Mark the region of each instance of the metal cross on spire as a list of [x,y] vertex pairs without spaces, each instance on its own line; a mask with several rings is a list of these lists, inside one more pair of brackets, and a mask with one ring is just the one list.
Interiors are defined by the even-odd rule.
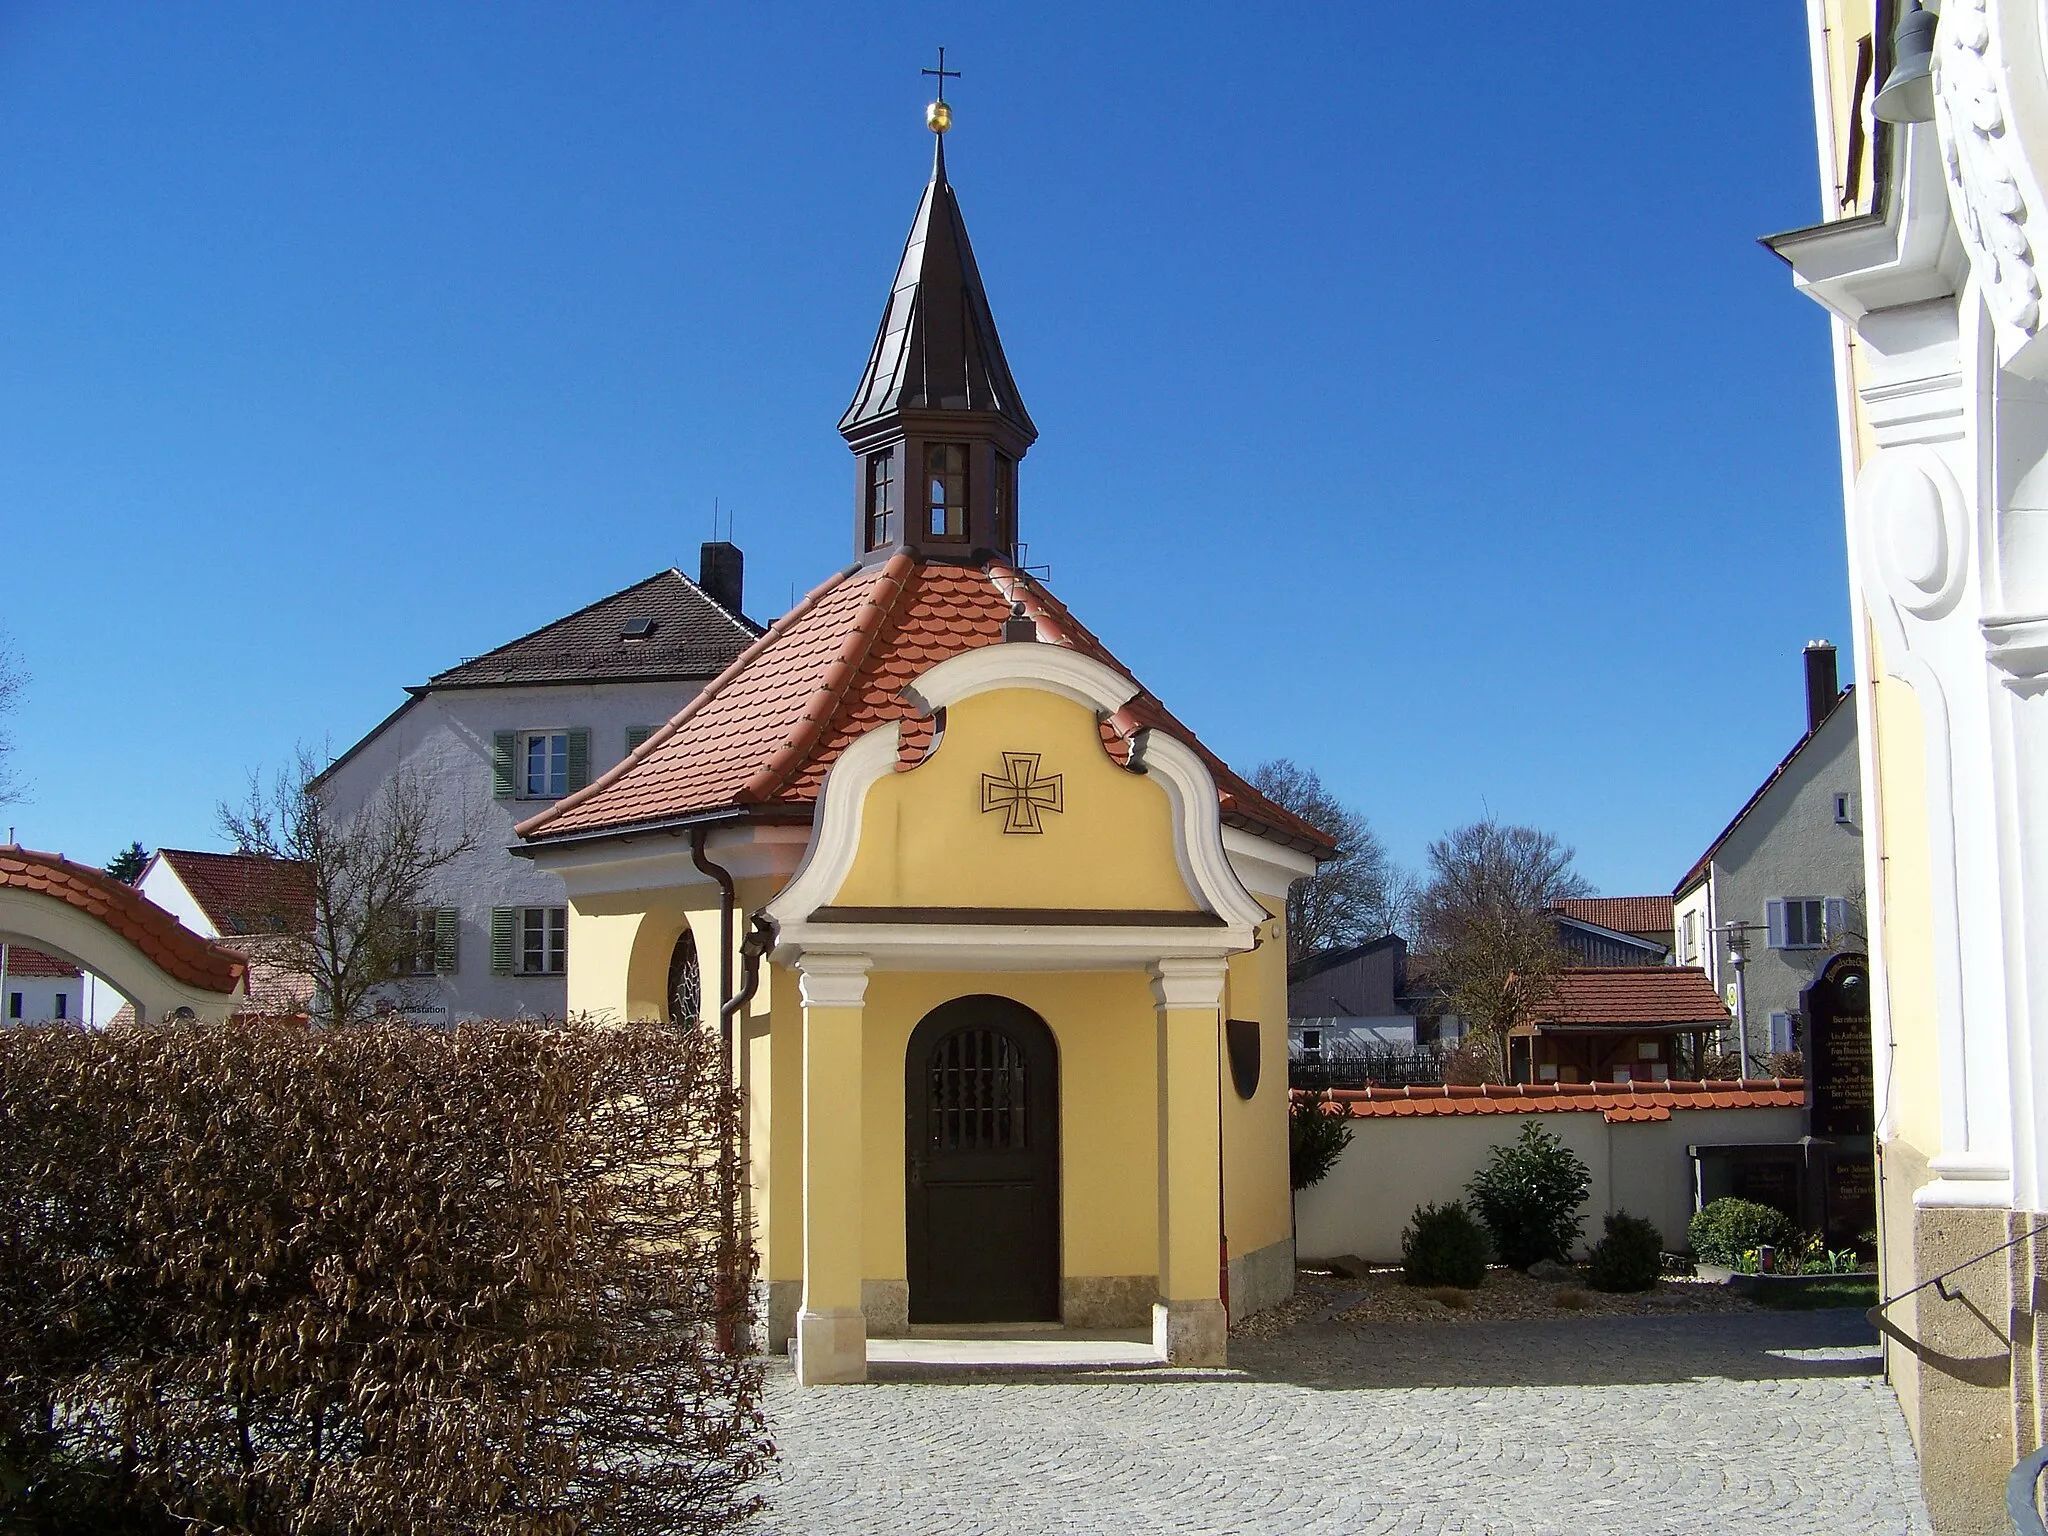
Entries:
[[937,101],[944,103],[945,80],[948,78],[961,79],[961,72],[945,69],[945,49],[941,45],[938,50],[938,68],[922,68],[921,75],[938,77]]
[[927,106],[927,125],[936,134],[942,135],[950,128],[952,119],[950,107],[944,96],[945,81],[949,78],[961,78],[960,72],[945,69],[945,50],[942,45],[938,51],[938,68],[922,68],[921,73],[926,76],[936,76],[938,84],[937,99]]

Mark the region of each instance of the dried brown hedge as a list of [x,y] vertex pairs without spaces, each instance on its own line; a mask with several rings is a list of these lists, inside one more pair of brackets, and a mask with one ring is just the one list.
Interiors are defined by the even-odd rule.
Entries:
[[754,1505],[747,1486],[772,1455],[759,1411],[759,1358],[720,1352],[750,1275],[720,1284],[717,1149],[737,1107],[702,1034],[659,1026],[480,1024],[445,1032],[388,1023],[320,1033],[272,1023],[87,1030],[59,1026],[0,1031],[0,1530],[478,1533],[499,1536],[716,1531],[737,1524]]

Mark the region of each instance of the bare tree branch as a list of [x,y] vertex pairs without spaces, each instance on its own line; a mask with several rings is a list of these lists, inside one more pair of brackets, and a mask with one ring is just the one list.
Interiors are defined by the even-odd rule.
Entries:
[[[4,633],[0,633],[0,722],[19,707],[28,679],[10,642]],[[15,749],[12,732],[0,728],[0,804],[16,803],[22,798],[23,786],[9,764]]]
[[1323,865],[1316,875],[1297,880],[1290,889],[1287,908],[1289,964],[1318,952],[1368,940],[1399,929],[1413,895],[1412,881],[1395,865],[1363,814],[1343,803],[1323,785],[1318,774],[1284,758],[1261,764],[1250,780],[1266,796],[1331,836],[1339,846],[1338,858]]
[[1506,1041],[1515,1025],[1539,1021],[1555,1006],[1557,974],[1568,961],[1546,909],[1561,899],[1591,894],[1591,885],[1572,868],[1573,850],[1538,828],[1503,825],[1489,818],[1455,830],[1429,845],[1429,876],[1417,900],[1418,935],[1446,999],[1446,1011],[1464,1017],[1472,1033],[1472,1044],[1488,1053],[1495,1081],[1506,1080]]
[[314,978],[314,1013],[324,1023],[350,1025],[368,1016],[371,994],[406,975],[417,944],[416,914],[432,875],[477,844],[478,821],[467,806],[452,824],[442,816],[430,787],[411,771],[394,774],[359,810],[344,818],[329,810],[318,794],[319,761],[302,746],[291,765],[267,783],[254,774],[242,804],[220,803],[219,825],[244,853],[290,862],[304,874],[302,887],[281,884],[262,912],[250,915],[258,929],[275,933],[278,960]]

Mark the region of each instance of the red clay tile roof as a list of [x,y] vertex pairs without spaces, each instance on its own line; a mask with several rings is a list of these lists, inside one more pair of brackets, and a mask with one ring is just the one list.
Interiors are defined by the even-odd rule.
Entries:
[[1568,1028],[1610,1028],[1723,1025],[1731,1019],[1727,1007],[1702,969],[1696,967],[1626,966],[1618,967],[1569,967],[1558,973],[1548,1024]]
[[[1013,597],[1024,601],[1043,642],[1064,645],[1130,674],[1052,595],[999,562],[986,568],[924,562],[901,552],[882,564],[847,569],[816,588],[629,758],[581,791],[517,826],[520,836],[534,839],[625,829],[718,810],[781,807],[807,815],[832,764],[851,742],[890,719],[901,723],[905,761],[915,761],[929,744],[931,721],[919,719],[902,690],[930,667],[959,653],[999,642]],[[1215,757],[1152,694],[1142,691],[1104,726],[1105,745],[1121,762],[1136,730],[1162,728],[1201,754],[1216,778],[1224,821],[1327,858],[1334,849],[1327,835],[1267,799]]]
[[175,872],[221,934],[241,935],[277,932],[282,919],[303,928],[311,925],[313,897],[311,882],[303,866],[293,862],[240,853],[227,854],[162,848],[158,854]]
[[241,989],[248,969],[246,959],[193,933],[133,889],[98,870],[49,854],[9,846],[0,848],[0,888],[39,892],[97,919],[137,947],[162,970],[186,985],[225,996]]
[[5,973],[7,977],[68,979],[82,976],[79,968],[66,961],[29,947],[9,945],[5,957]]
[[1358,1090],[1334,1090],[1326,1096],[1350,1118],[1574,1112],[1600,1112],[1610,1123],[1668,1120],[1674,1110],[1802,1107],[1805,1103],[1804,1080],[1775,1078],[1737,1081],[1606,1084],[1523,1084],[1519,1085],[1374,1087]]
[[1674,923],[1674,899],[1668,895],[1579,898],[1561,900],[1553,904],[1553,910],[1565,916],[1623,933],[1638,934],[1658,933],[1670,938]]

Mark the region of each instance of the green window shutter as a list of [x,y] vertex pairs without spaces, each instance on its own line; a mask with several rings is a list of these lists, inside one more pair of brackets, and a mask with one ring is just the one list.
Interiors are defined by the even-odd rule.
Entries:
[[644,727],[630,727],[625,730],[625,752],[629,756],[638,749],[652,734],[652,728]]
[[590,745],[591,733],[588,728],[576,728],[567,732],[567,791],[572,794],[586,787],[590,781]]
[[515,793],[515,766],[517,734],[510,731],[494,732],[492,761],[493,783],[493,797],[497,799],[511,798]]
[[515,929],[516,909],[508,907],[495,907],[491,914],[491,970],[497,974],[512,974],[514,967]]
[[456,974],[458,967],[459,909],[443,907],[435,911],[435,971],[440,974]]

